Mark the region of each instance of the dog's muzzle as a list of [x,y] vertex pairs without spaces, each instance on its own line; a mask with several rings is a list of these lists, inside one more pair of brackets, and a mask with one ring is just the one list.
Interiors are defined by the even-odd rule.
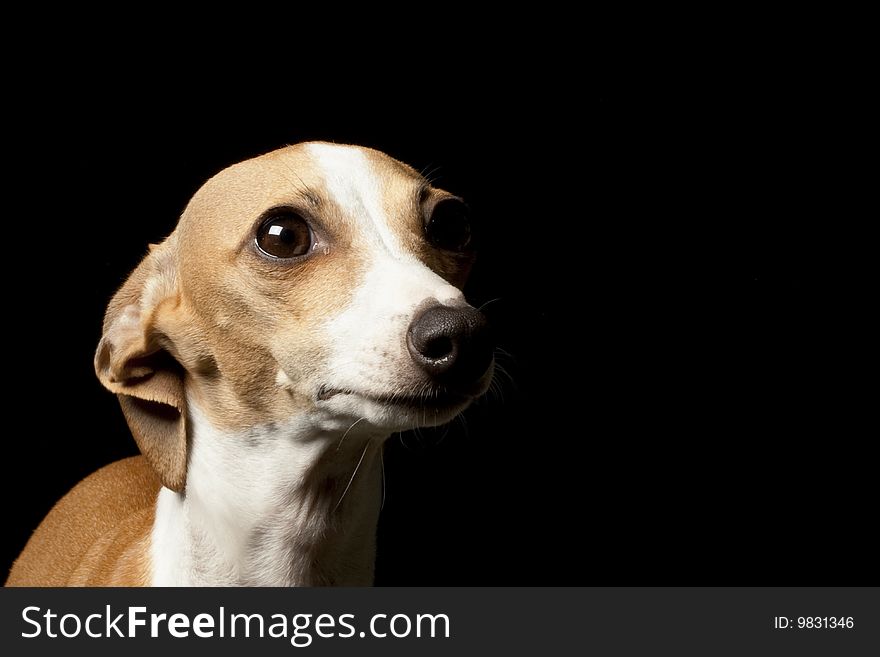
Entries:
[[457,389],[464,389],[478,382],[492,363],[494,352],[494,345],[488,323],[484,315],[472,307],[454,307],[435,305],[424,310],[414,318],[407,331],[407,347],[413,360],[434,382]]

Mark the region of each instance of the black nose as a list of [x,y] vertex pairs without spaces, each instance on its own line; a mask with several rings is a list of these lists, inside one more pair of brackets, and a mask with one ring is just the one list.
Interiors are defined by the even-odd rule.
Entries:
[[428,308],[415,317],[408,330],[407,345],[412,358],[420,367],[437,381],[454,385],[464,385],[475,382],[485,373],[492,361],[494,349],[487,321],[483,314],[471,307],[456,308],[437,305]]

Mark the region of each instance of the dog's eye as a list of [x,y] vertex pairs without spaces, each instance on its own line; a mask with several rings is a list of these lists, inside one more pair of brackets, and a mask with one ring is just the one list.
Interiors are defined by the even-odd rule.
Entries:
[[291,258],[304,255],[310,251],[312,244],[312,233],[306,220],[291,210],[285,210],[274,213],[263,222],[257,232],[256,241],[259,248],[263,253],[276,258]]
[[472,247],[473,238],[467,206],[461,201],[457,199],[446,199],[441,201],[435,206],[426,226],[426,234],[429,241],[434,245],[445,250],[456,251],[466,251]]

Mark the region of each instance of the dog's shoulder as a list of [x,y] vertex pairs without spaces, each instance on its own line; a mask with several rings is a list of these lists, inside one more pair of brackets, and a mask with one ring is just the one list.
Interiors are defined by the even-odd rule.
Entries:
[[153,522],[156,498],[161,485],[157,477],[144,458],[137,456],[118,461],[104,467],[82,480],[56,504],[34,533],[12,569],[6,586],[133,585],[146,583],[149,532]]

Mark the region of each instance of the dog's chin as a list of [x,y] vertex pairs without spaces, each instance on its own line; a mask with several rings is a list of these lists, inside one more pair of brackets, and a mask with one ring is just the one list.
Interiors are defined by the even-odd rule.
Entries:
[[389,431],[403,431],[420,427],[437,426],[448,422],[468,407],[473,400],[473,396],[447,392],[433,392],[421,395],[394,394],[390,395],[368,393],[345,388],[338,388],[323,386],[319,391],[316,399],[317,403],[325,409],[348,417],[359,418],[378,428]]

